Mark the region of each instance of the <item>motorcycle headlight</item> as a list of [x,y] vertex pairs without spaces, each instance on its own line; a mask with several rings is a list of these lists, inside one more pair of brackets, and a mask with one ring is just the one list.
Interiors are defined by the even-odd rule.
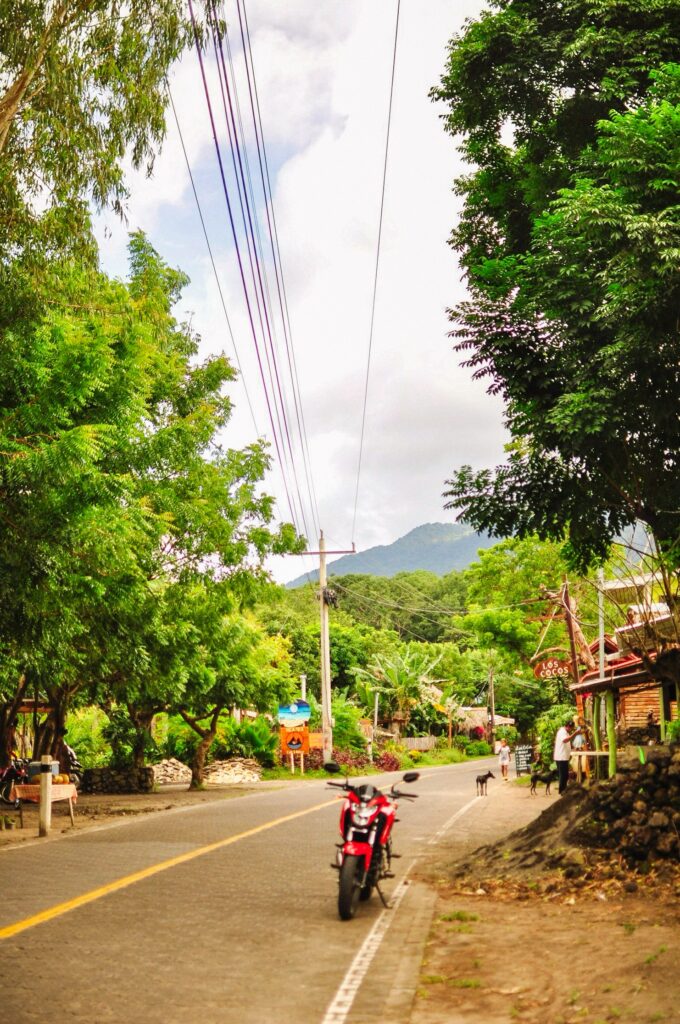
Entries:
[[372,811],[366,807],[362,807],[354,810],[353,819],[354,823],[360,826],[365,826],[369,824],[372,816]]

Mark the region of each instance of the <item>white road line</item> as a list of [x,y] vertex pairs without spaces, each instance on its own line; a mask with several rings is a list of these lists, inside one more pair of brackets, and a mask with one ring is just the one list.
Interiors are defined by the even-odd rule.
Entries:
[[459,810],[449,819],[443,825],[428,841],[428,845],[434,845],[460,817],[464,815],[481,797],[476,796]]
[[[408,877],[418,858],[416,856],[409,866],[402,880],[396,888],[389,910],[383,909],[353,960],[320,1024],[344,1024],[367,972],[378,951],[395,913],[408,888]],[[440,839],[449,828],[481,798],[475,797],[455,813],[428,841],[428,845],[432,845]]]
[[396,888],[390,910],[384,909],[374,924],[356,955],[326,1012],[321,1024],[344,1024],[363,980],[378,950],[392,919],[392,915],[397,909],[408,887],[408,875],[414,864],[410,864],[405,876]]

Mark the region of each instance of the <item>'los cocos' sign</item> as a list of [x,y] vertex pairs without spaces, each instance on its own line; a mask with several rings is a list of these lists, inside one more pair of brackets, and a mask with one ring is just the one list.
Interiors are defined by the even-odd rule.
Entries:
[[556,658],[551,658],[537,663],[534,668],[534,674],[537,679],[544,679],[563,678],[569,676],[572,670],[570,661],[563,661]]

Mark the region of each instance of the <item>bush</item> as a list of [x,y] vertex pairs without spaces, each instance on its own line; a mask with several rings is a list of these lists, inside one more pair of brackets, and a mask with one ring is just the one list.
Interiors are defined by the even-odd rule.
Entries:
[[67,724],[68,728],[67,739],[69,743],[75,750],[80,761],[84,768],[102,767],[108,765],[111,755],[111,747],[104,738],[103,731],[108,721],[106,714],[99,707],[88,707],[75,710],[69,713]]
[[381,770],[387,772],[396,771],[400,769],[400,760],[395,754],[386,750],[377,755],[374,761],[375,766]]
[[676,742],[680,741],[680,718],[676,718],[667,724],[666,739],[670,742]]
[[415,749],[408,751],[408,756],[412,763],[419,763],[423,758],[423,753]]
[[483,756],[488,756],[493,752],[490,744],[483,740],[475,740],[470,742],[465,753],[470,757]]
[[[340,766],[346,773],[357,772],[365,768],[371,763],[366,753],[354,754],[350,751],[333,748],[332,760]],[[305,770],[313,771],[316,770],[322,770],[324,763],[322,750],[314,748],[309,751],[305,756]]]

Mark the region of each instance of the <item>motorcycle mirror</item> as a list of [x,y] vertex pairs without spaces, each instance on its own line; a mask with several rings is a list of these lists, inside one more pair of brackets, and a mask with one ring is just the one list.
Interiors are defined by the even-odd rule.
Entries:
[[336,774],[341,771],[340,766],[334,762],[330,761],[325,763],[324,763],[323,767],[326,772],[330,774]]
[[403,777],[403,781],[407,783],[411,783],[417,781],[420,776],[420,772],[410,771],[405,773]]

